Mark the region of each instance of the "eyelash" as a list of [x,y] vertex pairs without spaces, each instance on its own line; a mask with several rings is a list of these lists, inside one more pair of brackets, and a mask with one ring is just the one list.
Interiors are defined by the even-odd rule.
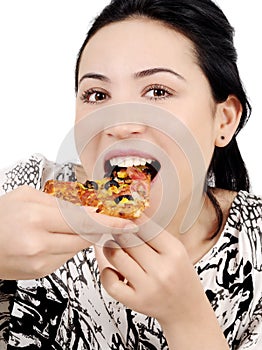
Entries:
[[[147,98],[150,100],[156,100],[154,101],[160,100],[164,100],[173,96],[175,92],[162,85],[154,84],[147,87],[147,89],[143,92],[143,96],[147,94],[149,92],[153,90],[158,90],[162,91],[167,95],[163,96],[151,96]],[[87,90],[83,92],[80,98],[84,103],[93,104],[97,104],[103,102],[106,98],[101,100],[95,101],[90,101],[89,99],[91,95],[96,93],[99,94],[106,95],[110,97],[107,93],[99,89],[92,88]]]
[[108,95],[107,94],[107,93],[102,91],[102,90],[91,88],[93,89],[89,89],[83,92],[80,98],[84,103],[95,104],[103,102],[105,100],[91,101],[89,100],[90,96],[95,93],[100,94]]
[[144,95],[149,92],[153,90],[159,90],[164,92],[165,94],[165,96],[155,96],[147,97],[151,100],[156,100],[154,101],[160,100],[164,100],[173,96],[174,95],[174,91],[162,85],[154,84],[147,87],[147,88],[143,95]]

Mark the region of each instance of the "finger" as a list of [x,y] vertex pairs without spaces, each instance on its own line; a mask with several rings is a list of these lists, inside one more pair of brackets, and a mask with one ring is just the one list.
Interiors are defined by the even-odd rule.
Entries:
[[135,224],[136,223],[139,230],[136,232],[127,232],[123,235],[119,236],[114,236],[114,240],[117,241],[122,248],[126,248],[135,247],[141,245],[150,241],[157,236],[163,231],[163,228],[159,225],[154,222],[151,218],[148,218],[144,213],[140,218],[135,220]]
[[168,252],[176,246],[179,242],[175,237],[151,219],[145,218],[145,215],[140,222],[137,222],[139,226],[139,232],[137,233],[138,237],[142,240],[149,246],[153,249],[160,254],[164,254]]
[[103,251],[105,256],[110,263],[110,264],[114,266],[119,273],[127,279],[133,286],[138,284],[142,282],[144,278],[145,274],[143,268],[114,241],[109,241],[111,242],[107,242],[107,246],[104,247]]
[[80,251],[84,249],[86,249],[92,245],[92,243],[87,241],[87,240],[78,235],[74,235],[61,233],[45,233],[44,242],[45,246],[45,250],[50,254],[57,255],[66,255],[64,254],[71,256],[71,257]]
[[119,234],[123,232],[137,232],[138,228],[136,224],[129,220],[120,218],[112,217],[96,213],[96,208],[92,207],[82,207],[60,199],[35,189],[28,186],[22,186],[16,190],[16,199],[21,199],[28,202],[37,203],[41,205],[45,205],[49,208],[59,208],[60,216],[57,210],[55,210],[53,215],[45,210],[45,216],[48,220],[45,222],[50,226],[47,226],[51,232],[60,232],[84,234]]
[[44,206],[40,204],[34,204],[34,211],[32,220],[44,227],[48,232],[76,233],[82,235],[91,235],[98,234],[96,235],[109,234],[118,234],[124,232],[134,232],[138,231],[137,225],[128,220],[109,216],[96,213],[94,207],[81,207],[59,199],[57,207]]
[[55,197],[43,192],[43,191],[35,189],[36,188],[26,185],[22,185],[24,186],[19,186],[18,188],[11,192],[6,195],[15,196],[17,200],[21,200],[27,202],[31,202],[38,203],[55,206],[58,199]]
[[85,216],[91,219],[90,220],[90,221],[93,225],[91,229],[88,233],[93,234],[99,232],[101,232],[105,234],[112,234],[116,235],[128,233],[137,233],[139,229],[139,228],[133,221],[126,219],[111,216],[98,213],[90,207],[82,207],[85,211],[87,215]]
[[133,259],[142,267],[144,271],[149,272],[153,266],[157,265],[157,262],[159,258],[159,253],[149,245],[143,241],[135,235],[131,234],[124,234],[122,235],[114,235],[115,240],[129,256]]
[[121,303],[127,306],[128,306],[135,297],[135,292],[133,288],[129,285],[124,282],[122,278],[117,271],[114,270],[110,268],[106,268],[102,270],[100,278],[103,285],[103,286],[108,293],[110,295]]
[[[119,245],[122,248],[126,250],[129,248],[136,247],[143,245],[145,245],[145,243],[138,235],[138,233],[134,233],[124,232],[120,235],[118,235],[114,234],[113,237],[114,241],[116,241]],[[105,246],[107,245],[107,242],[106,241]],[[111,241],[109,241],[109,243],[110,245]]]
[[[126,251],[132,256],[140,261],[146,261],[143,258],[143,250],[145,255],[149,256],[156,257],[155,253],[161,254],[169,252],[175,246],[176,242],[176,238],[174,237],[151,219],[144,215],[140,219],[136,220],[136,223],[140,223],[139,226],[139,230],[137,234],[129,233],[124,234],[118,236],[114,234],[114,240]],[[143,247],[145,243],[149,248]],[[141,247],[140,249],[130,249],[133,248],[137,248]]]
[[[61,267],[74,257],[74,255],[68,254],[62,254],[60,255],[50,255],[47,260],[45,256],[41,257],[37,257],[32,256],[31,258],[27,258],[26,261],[19,261],[19,265],[16,266],[16,269],[11,272],[10,277],[15,280],[32,279],[36,279],[44,277],[54,272],[58,269],[60,269],[59,274],[61,273]],[[13,263],[12,267],[15,267],[15,263]],[[23,267],[21,270],[21,265]]]
[[166,254],[171,251],[173,253],[174,253],[181,248],[184,249],[183,244],[173,235],[160,225],[156,223],[153,219],[149,218],[144,214],[140,218],[135,221],[139,228],[137,235],[138,237],[159,254]]

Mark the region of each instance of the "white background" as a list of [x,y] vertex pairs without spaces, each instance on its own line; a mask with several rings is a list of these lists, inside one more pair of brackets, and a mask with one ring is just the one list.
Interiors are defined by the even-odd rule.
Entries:
[[[74,124],[74,68],[76,56],[92,20],[110,0],[21,0],[0,0],[0,100],[1,133],[0,138],[0,168],[5,167],[20,159],[28,156],[33,153],[41,153],[51,160],[55,160],[60,143]],[[240,148],[250,173],[253,189],[258,194],[262,194],[262,184],[260,180],[261,156],[262,99],[260,83],[262,76],[261,69],[262,55],[260,46],[261,21],[259,5],[260,0],[250,0],[247,5],[246,0],[216,0],[223,10],[236,30],[235,41],[239,56],[239,65],[240,73],[253,107],[252,116],[248,124],[239,137]]]

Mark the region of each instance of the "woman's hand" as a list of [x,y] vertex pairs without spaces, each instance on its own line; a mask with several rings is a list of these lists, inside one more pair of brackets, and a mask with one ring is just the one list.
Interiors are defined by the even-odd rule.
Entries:
[[109,268],[104,269],[101,276],[102,284],[111,296],[131,309],[149,316],[156,318],[161,325],[167,339],[170,349],[176,349],[227,350],[228,346],[212,309],[205,294],[202,286],[185,248],[181,242],[166,231],[164,229],[157,237],[145,242],[141,240],[139,245],[137,237],[132,243],[131,235],[115,237],[117,242],[108,242],[103,253],[116,270]]
[[[61,200],[27,186],[22,186],[11,192],[0,197],[0,279],[30,279],[42,277],[54,271],[81,250],[87,248],[94,242],[100,239],[102,234],[107,233],[120,233],[123,231],[129,232],[128,224],[132,224],[128,220],[120,219],[98,214],[94,212],[94,208],[87,207],[83,208]],[[137,229],[133,227],[133,232]]]
[[[105,269],[102,273],[102,283],[110,294],[115,298],[132,309],[147,315],[157,318],[160,323],[166,323],[175,322],[177,318],[181,317],[180,313],[183,313],[190,297],[192,297],[192,282],[199,284],[196,278],[195,272],[184,247],[180,241],[176,239],[166,231],[163,231],[155,238],[145,243],[141,240],[140,244],[136,243],[134,247],[130,244],[131,237],[127,243],[127,238],[123,237],[115,237],[118,244],[113,241],[108,242],[104,249],[104,253],[109,262],[115,267],[118,273],[112,269]],[[186,305],[180,305],[184,300]]]

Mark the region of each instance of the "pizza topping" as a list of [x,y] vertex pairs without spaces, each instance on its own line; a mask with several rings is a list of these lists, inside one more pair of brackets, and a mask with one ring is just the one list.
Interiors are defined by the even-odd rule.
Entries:
[[144,198],[149,192],[150,188],[150,183],[144,181],[134,180],[132,182],[130,186],[130,191],[132,194],[136,199],[140,198]]
[[121,203],[119,202],[125,203],[129,203],[127,202],[132,201],[135,199],[130,195],[122,195],[117,197],[116,197],[114,201],[115,201],[116,204]]
[[116,187],[118,188],[120,186],[118,182],[114,180],[109,180],[109,181],[105,183],[104,187],[107,191],[109,188]]
[[135,180],[145,180],[147,178],[147,174],[143,172],[143,169],[132,167],[128,168],[127,168],[126,172],[130,179]]
[[126,168],[122,168],[116,167],[113,172],[112,174],[119,179],[125,179],[129,176],[128,175],[126,171]]
[[97,190],[98,188],[98,186],[96,182],[95,181],[87,180],[84,185],[84,187],[86,187],[88,189],[92,189]]

